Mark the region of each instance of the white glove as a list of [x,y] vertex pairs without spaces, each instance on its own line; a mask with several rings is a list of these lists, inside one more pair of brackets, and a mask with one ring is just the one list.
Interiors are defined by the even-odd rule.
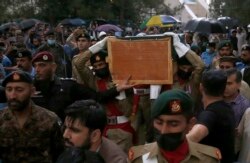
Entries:
[[162,85],[150,85],[150,99],[157,99],[161,91]]
[[176,33],[170,32],[165,32],[164,35],[171,36],[173,37],[173,44],[177,53],[177,54],[179,57],[180,58],[182,57],[188,52],[189,48],[182,43],[180,41],[179,37]]
[[89,51],[93,54],[95,54],[100,51],[104,49],[106,49],[107,45],[107,43],[108,37],[105,37],[105,38],[99,41],[95,44],[90,47],[89,46]]

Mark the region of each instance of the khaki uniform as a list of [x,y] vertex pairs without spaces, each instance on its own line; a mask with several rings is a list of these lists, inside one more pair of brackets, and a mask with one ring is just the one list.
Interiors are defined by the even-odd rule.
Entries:
[[59,155],[63,150],[63,142],[61,128],[61,122],[57,116],[54,113],[36,105],[32,104],[32,112],[25,123],[22,129],[20,128],[16,118],[13,114],[11,110],[7,108],[0,111],[0,157],[4,162],[19,163],[27,163],[25,162],[34,163],[50,163],[55,161]]
[[[106,132],[108,138],[112,140],[120,146],[123,150],[127,152],[129,148],[133,145],[133,141],[131,140],[135,138],[135,137],[134,133],[128,132],[128,130],[134,129],[133,128],[127,124],[124,123],[130,123],[128,118],[131,114],[132,106],[132,90],[129,90],[125,92],[126,96],[125,98],[121,98],[117,97],[118,98],[111,99],[105,104],[103,106],[106,110],[108,117],[108,125],[106,125],[110,128],[108,130],[104,130],[104,132]],[[86,51],[83,53],[81,53],[73,57],[72,64],[73,71],[73,75],[79,83],[83,83],[88,86],[97,91],[104,91],[99,88],[98,84],[101,80],[100,78],[96,77],[87,65],[87,63],[90,59],[91,55],[90,51]],[[112,107],[116,107],[123,115],[119,114],[116,118],[112,112],[111,116],[109,116],[110,109],[109,105],[112,105]],[[105,81],[105,87],[108,89],[113,88],[115,85],[112,81],[111,79]],[[127,132],[122,129],[127,128]],[[123,126],[126,125],[127,127]]]
[[[218,149],[213,147],[199,144],[188,141],[189,149],[189,153],[187,156],[181,163],[216,163],[220,162],[219,159],[221,157]],[[129,159],[131,163],[167,163],[167,161],[162,155],[156,142],[148,144],[145,145],[132,147],[129,152]]]
[[[190,94],[193,99],[195,103],[195,110],[199,109],[199,105],[201,100],[201,95],[199,89],[199,85],[201,80],[201,76],[203,71],[205,67],[205,65],[202,61],[200,57],[192,51],[190,49],[185,56],[190,63],[194,66],[194,70],[190,79],[186,83],[182,84],[179,83],[178,80],[175,80],[173,84],[173,88],[176,88],[184,90],[186,93]],[[174,70],[176,73],[177,69],[177,65],[174,64]]]

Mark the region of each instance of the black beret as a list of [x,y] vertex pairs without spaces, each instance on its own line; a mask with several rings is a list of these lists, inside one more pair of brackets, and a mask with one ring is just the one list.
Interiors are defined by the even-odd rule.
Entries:
[[53,54],[48,51],[42,51],[38,53],[33,57],[32,62],[33,65],[34,63],[35,62],[54,62],[54,58]]
[[19,70],[18,71],[14,71],[5,77],[5,78],[2,83],[2,86],[5,87],[6,87],[6,85],[10,82],[24,82],[32,84],[33,82],[31,75],[23,71]]
[[90,59],[90,61],[91,65],[92,65],[97,62],[102,61],[106,61],[106,59],[107,53],[105,51],[101,51],[97,53],[92,55]]
[[17,58],[27,57],[31,59],[32,57],[32,55],[30,51],[26,49],[24,49],[19,51],[18,51],[16,55],[14,56]]
[[75,37],[77,38],[74,39],[79,40],[79,38],[86,38],[87,40],[91,40],[91,38],[89,34],[85,32],[83,33],[82,33]]
[[158,117],[160,115],[172,115],[187,114],[192,115],[193,113],[193,103],[192,99],[187,93],[182,90],[178,89],[173,89],[164,92],[156,99],[153,105],[151,112],[151,117],[154,118]]

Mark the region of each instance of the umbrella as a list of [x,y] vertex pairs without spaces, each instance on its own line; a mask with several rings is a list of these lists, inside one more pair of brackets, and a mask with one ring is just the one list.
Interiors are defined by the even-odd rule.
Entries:
[[107,33],[107,32],[111,32],[111,31],[115,32],[119,32],[123,31],[121,28],[115,25],[109,24],[103,24],[105,25],[101,25],[96,28],[96,31],[99,32],[103,31]]
[[17,26],[19,25],[15,22],[7,22],[9,23],[2,24],[0,27],[0,32],[2,32],[2,33],[9,30],[11,28],[9,27]]
[[186,31],[194,32],[207,33],[207,34],[214,33],[225,33],[226,31],[225,26],[224,28],[223,24],[218,21],[213,19],[203,18],[195,18],[197,19],[193,19],[189,21],[188,21],[184,29]]
[[41,20],[30,18],[32,19],[26,19],[20,22],[19,24],[22,30],[26,30],[31,28],[37,24],[38,23],[42,23],[42,21],[39,21]]
[[148,20],[146,23],[146,26],[149,27],[153,26],[166,27],[171,27],[178,23],[181,23],[181,21],[180,21],[174,17],[169,15],[157,15],[153,16],[149,19]]
[[227,30],[237,27],[239,25],[239,21],[236,19],[228,17],[219,17],[217,20],[221,22],[225,27]]
[[59,23],[62,25],[71,26],[81,26],[86,25],[86,22],[82,19],[78,18],[68,19],[68,18],[63,20]]

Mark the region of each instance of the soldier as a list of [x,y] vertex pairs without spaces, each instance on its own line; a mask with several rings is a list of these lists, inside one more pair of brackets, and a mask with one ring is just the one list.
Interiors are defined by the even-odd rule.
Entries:
[[26,162],[35,163],[39,162],[48,163],[54,162],[63,150],[63,145],[61,129],[61,122],[56,114],[43,108],[36,105],[31,101],[31,95],[34,93],[35,89],[32,83],[32,79],[29,74],[22,71],[15,71],[8,75],[3,82],[2,85],[5,89],[8,105],[6,109],[0,111],[0,158],[5,162],[10,162],[15,163]]
[[71,104],[77,100],[86,99],[94,99],[99,102],[105,102],[114,97],[118,95],[120,91],[131,87],[126,81],[118,86],[112,88],[102,92],[98,92],[86,86],[76,83],[76,81],[70,78],[59,78],[55,75],[55,71],[57,66],[51,53],[46,51],[44,51],[39,53],[33,58],[32,62],[36,71],[36,74],[34,82],[36,89],[35,95],[33,97],[34,102],[39,105],[49,109],[55,112],[60,118],[64,119],[64,109]]
[[66,146],[72,148],[78,148],[95,152],[98,152],[103,159],[104,159],[106,163],[127,163],[127,155],[120,147],[110,140],[102,136],[102,134],[107,123],[107,119],[105,111],[102,106],[93,100],[80,100],[82,101],[77,101],[68,107],[66,111],[65,130],[63,135],[65,140]]
[[220,156],[219,150],[213,147],[207,146],[192,142],[186,139],[186,135],[193,125],[196,119],[193,116],[193,105],[191,97],[182,90],[174,89],[163,93],[158,97],[153,105],[151,113],[152,123],[153,128],[154,138],[156,142],[144,145],[132,147],[129,152],[129,157],[130,161],[134,163],[153,162],[158,163],[156,162],[163,163],[168,162],[172,163],[183,162],[196,163],[207,162],[205,163],[214,162],[219,162]]
[[26,49],[21,49],[23,50],[18,51],[16,55],[16,61],[17,67],[24,71],[28,73],[34,78],[35,74],[35,70],[32,65],[32,56],[31,52]]

